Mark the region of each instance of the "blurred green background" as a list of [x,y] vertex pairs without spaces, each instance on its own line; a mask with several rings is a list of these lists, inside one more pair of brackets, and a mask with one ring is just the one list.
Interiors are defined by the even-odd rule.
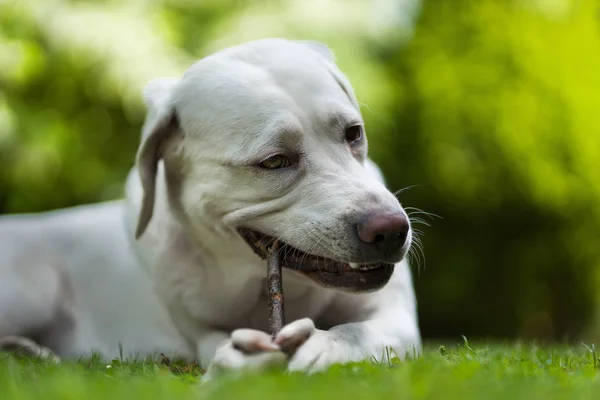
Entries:
[[320,40],[335,51],[340,68],[347,73],[361,102],[369,136],[371,157],[380,164],[392,190],[417,185],[399,194],[402,204],[441,216],[426,219],[432,227],[421,226],[425,260],[413,260],[423,337],[520,338],[546,340],[580,340],[600,337],[600,8],[596,0],[336,0],[243,1],[223,0],[132,0],[124,1],[44,0],[14,1],[0,0],[0,213],[32,212],[121,197],[124,179],[133,162],[145,110],[140,93],[147,81],[159,77],[177,77],[196,59],[227,46],[264,36]]

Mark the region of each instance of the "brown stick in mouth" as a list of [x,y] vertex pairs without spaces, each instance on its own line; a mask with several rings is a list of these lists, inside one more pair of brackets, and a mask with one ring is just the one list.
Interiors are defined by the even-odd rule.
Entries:
[[273,338],[281,330],[285,323],[283,290],[282,283],[282,275],[279,251],[279,245],[276,240],[268,249],[267,268],[268,305],[269,311],[269,330]]

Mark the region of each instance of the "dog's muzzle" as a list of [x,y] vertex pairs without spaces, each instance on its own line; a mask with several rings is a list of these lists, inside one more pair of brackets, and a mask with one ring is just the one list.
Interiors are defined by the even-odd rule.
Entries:
[[[307,253],[288,244],[279,241],[279,252],[280,262],[283,267],[299,272],[322,286],[352,292],[367,292],[376,290],[384,286],[390,279],[394,270],[394,264],[383,262],[364,264],[338,261],[321,256]],[[239,228],[239,233],[258,256],[265,260],[268,255],[268,250],[276,240],[274,237],[247,228]]]

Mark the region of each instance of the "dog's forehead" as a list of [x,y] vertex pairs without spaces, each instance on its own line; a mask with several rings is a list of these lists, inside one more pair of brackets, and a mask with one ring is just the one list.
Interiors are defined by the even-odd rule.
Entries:
[[322,54],[305,45],[287,41],[253,43],[225,50],[200,60],[187,71],[175,90],[173,101],[183,126],[197,132],[216,127],[222,131],[238,129],[242,126],[254,128],[271,124],[278,119],[292,123],[301,123],[303,119],[314,120],[324,119],[333,114],[358,114],[357,108],[334,74],[335,65]]

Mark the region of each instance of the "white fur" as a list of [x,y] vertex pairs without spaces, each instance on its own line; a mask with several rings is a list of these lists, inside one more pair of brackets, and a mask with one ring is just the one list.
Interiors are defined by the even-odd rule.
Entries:
[[[335,122],[337,117],[363,123],[351,87],[323,45],[271,39],[247,43],[209,56],[192,66],[180,80],[156,80],[143,92],[149,109],[136,166],[127,178],[127,200],[73,208],[36,215],[7,216],[0,219],[0,336],[33,336],[62,357],[89,355],[92,350],[109,359],[119,356],[120,345],[125,356],[169,355],[199,360],[212,377],[224,371],[283,364],[290,370],[318,371],[334,363],[343,363],[381,356],[387,345],[402,357],[420,350],[420,339],[411,274],[406,260],[398,263],[389,284],[374,293],[352,294],[321,287],[293,271],[283,270],[286,317],[290,322],[272,343],[266,333],[265,264],[238,235],[235,228],[243,224],[279,237],[291,244],[331,258],[350,258],[356,250],[344,217],[376,206],[402,211],[400,204],[384,185],[380,170],[363,153],[353,156],[343,142],[334,138],[341,128]],[[275,173],[255,170],[247,166],[281,148],[278,141],[290,132],[297,135],[291,146],[301,146],[309,161],[294,172]],[[166,121],[176,111],[181,129],[170,132]],[[155,175],[151,168],[153,161],[159,162]]]

